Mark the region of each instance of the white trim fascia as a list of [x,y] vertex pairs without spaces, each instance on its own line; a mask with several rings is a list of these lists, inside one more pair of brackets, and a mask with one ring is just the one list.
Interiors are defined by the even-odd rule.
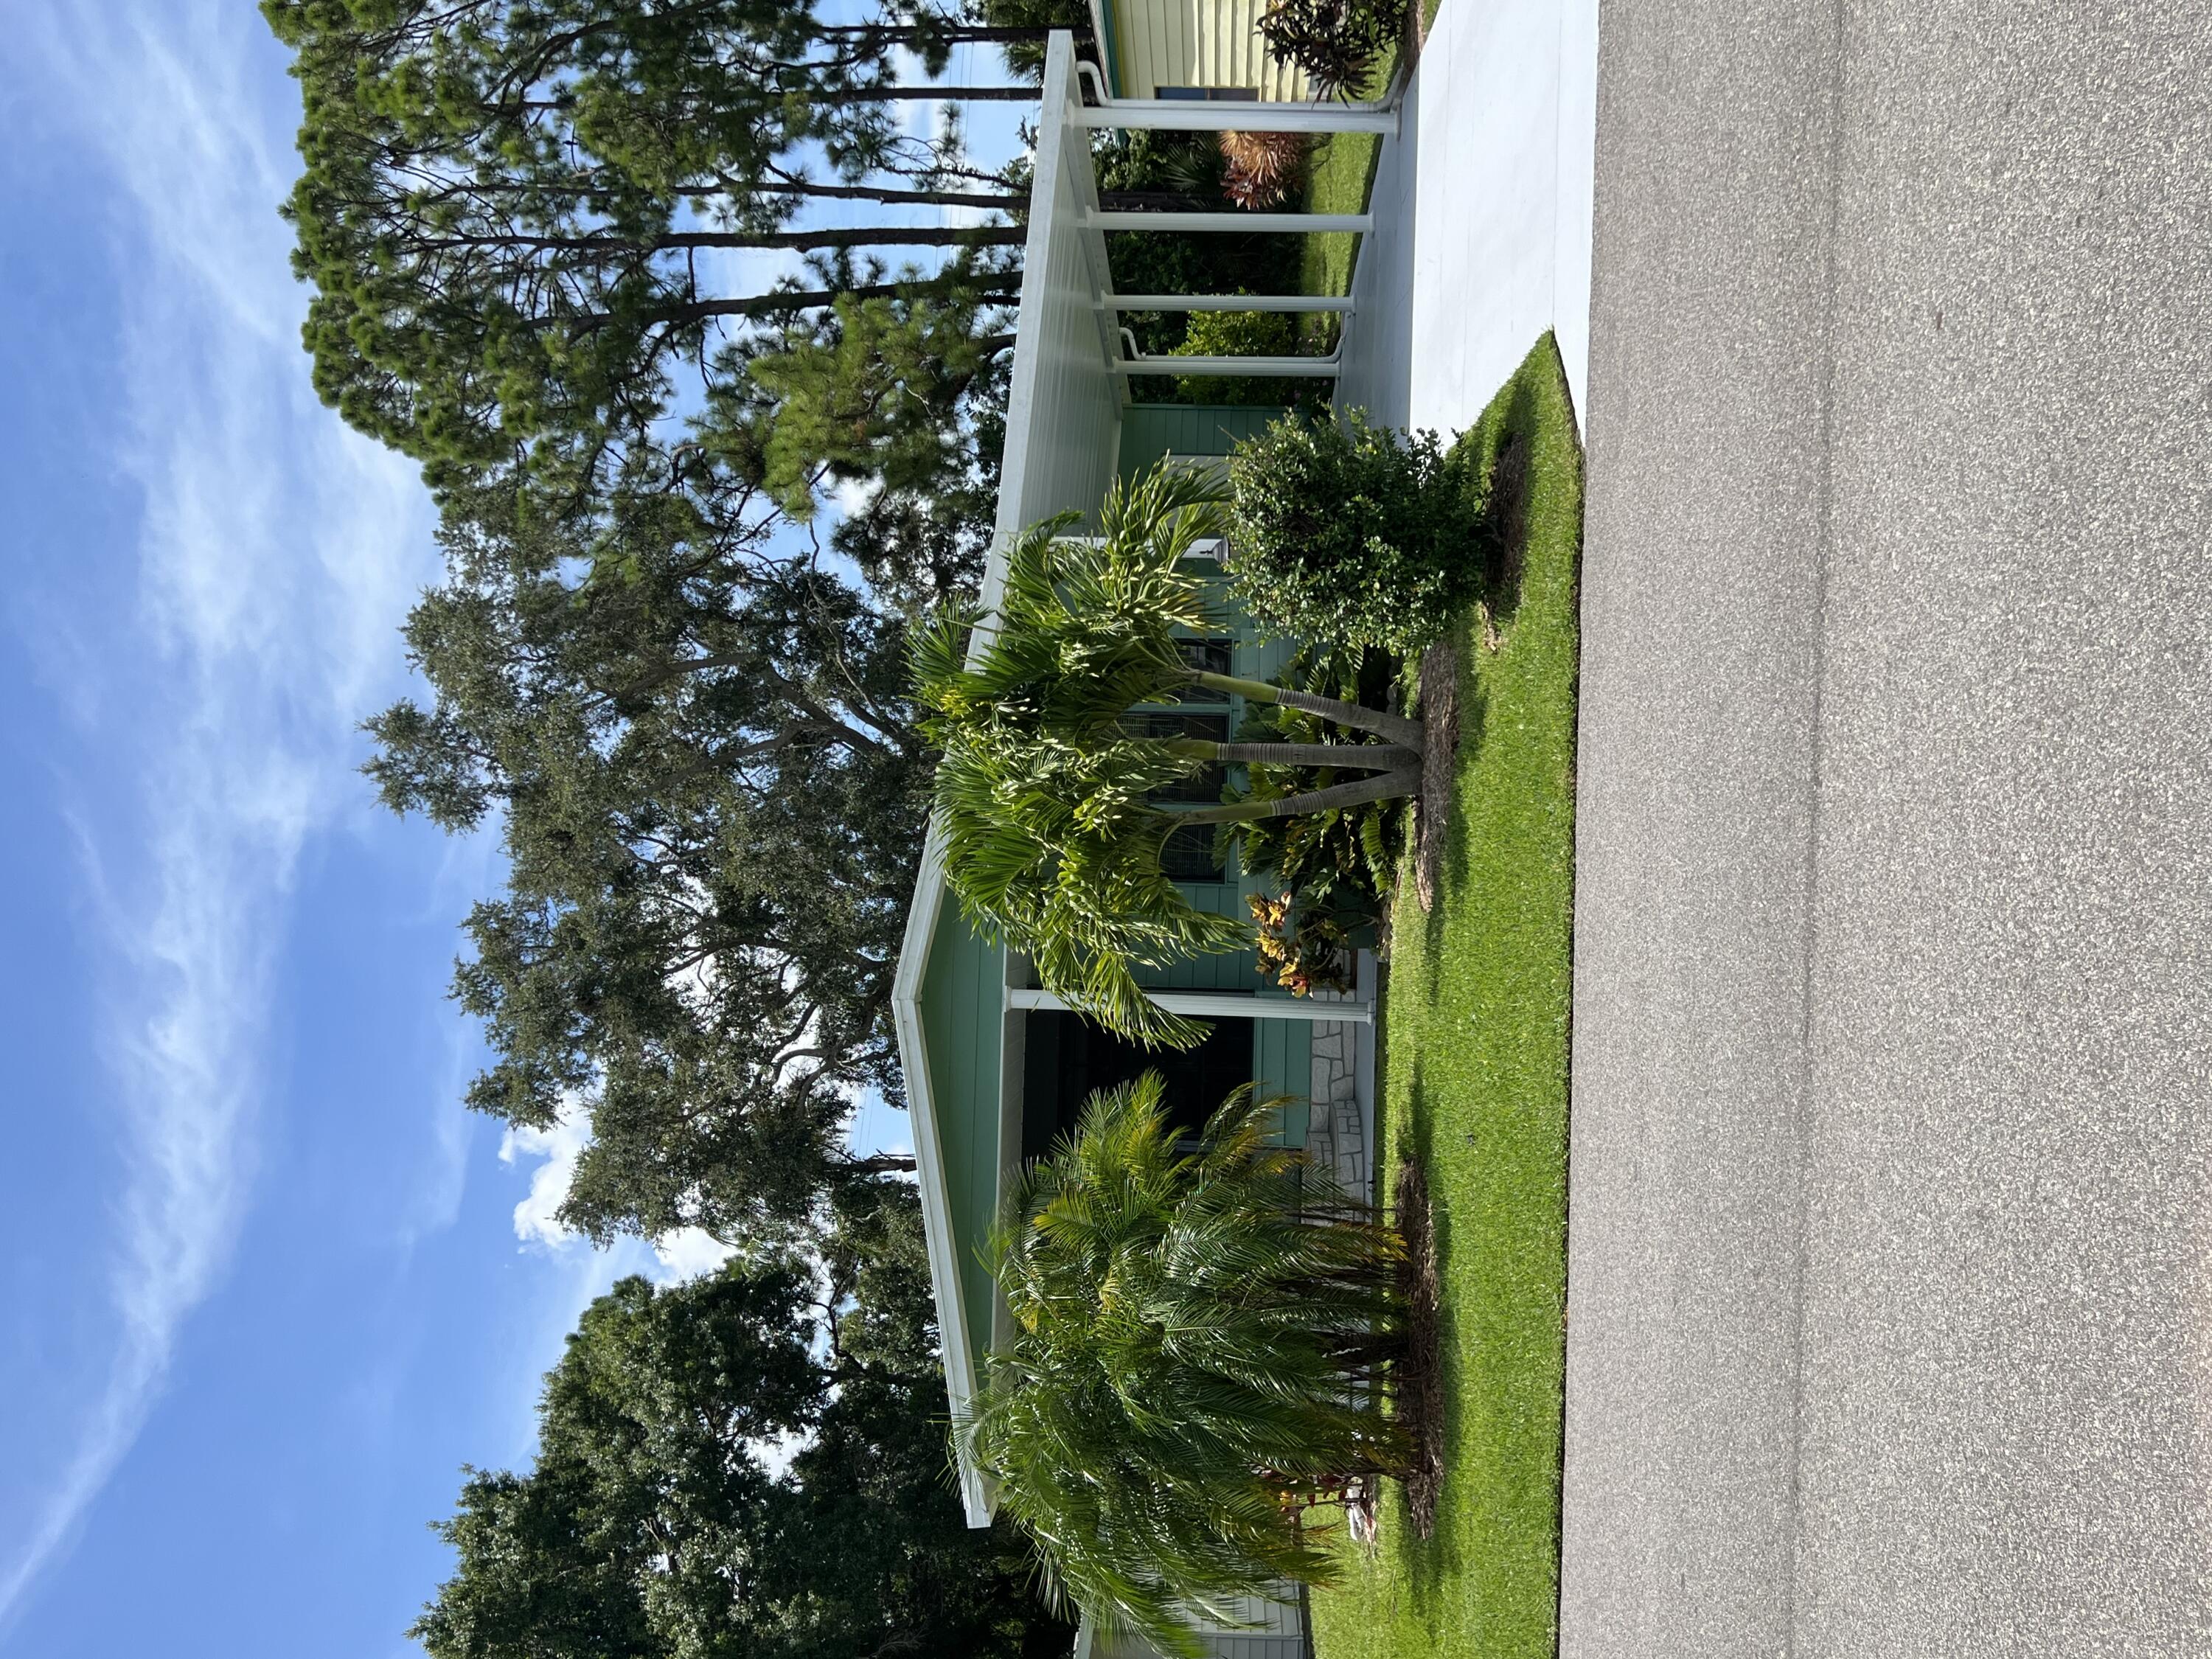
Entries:
[[[921,984],[945,896],[942,835],[933,814],[903,937],[891,998],[895,1030],[913,1122],[918,1178],[950,1406],[956,1424],[964,1416],[979,1385],[979,1355],[965,1310],[921,1008]],[[984,577],[981,603],[988,610],[1003,592],[1006,547],[1020,528],[1019,505],[1030,427],[1039,417],[1036,383],[1052,225],[1049,210],[1032,216],[1025,249],[997,520]],[[1059,30],[1049,38],[1043,80],[1043,111],[1032,182],[1032,200],[1049,204],[1054,200],[1074,90],[1072,35]],[[963,1507],[970,1527],[988,1526],[995,1505],[988,1483],[961,1446],[957,1457]]]
[[[979,605],[987,612],[995,609],[1004,587],[1006,548],[1024,526],[1021,519],[1030,429],[1040,417],[1037,390],[1053,229],[1053,207],[1057,202],[1072,106],[1075,105],[1073,35],[1058,29],[1049,35],[1042,81],[1038,140],[1030,185],[1030,200],[1046,209],[1032,215],[1024,246],[1024,269],[1016,324],[1012,374],[1009,385],[1005,447],[992,546],[988,556]],[[982,647],[981,640],[971,642],[970,662]]]
[[1088,9],[1091,21],[1092,35],[1103,66],[1104,81],[1109,84],[1115,75],[1115,66],[1111,60],[1110,36],[1108,32],[1104,7],[1112,3],[1114,0],[1088,0]]
[[[951,1218],[949,1197],[920,1005],[920,982],[944,898],[943,859],[939,835],[933,826],[926,846],[894,986],[891,1007],[915,1146],[916,1170],[950,1409],[956,1427],[964,1419],[977,1389],[976,1355],[969,1332]],[[994,1506],[986,1482],[962,1447],[956,1460],[965,1518],[972,1528],[989,1525]]]

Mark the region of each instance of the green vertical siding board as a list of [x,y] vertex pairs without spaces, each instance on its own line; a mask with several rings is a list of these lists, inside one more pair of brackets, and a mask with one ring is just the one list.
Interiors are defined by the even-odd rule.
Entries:
[[1236,443],[1252,437],[1285,411],[1280,405],[1243,406],[1146,404],[1133,404],[1124,410],[1118,465],[1121,476],[1131,477],[1151,466],[1164,455],[1215,457],[1228,455]]
[[1311,1031],[1310,1024],[1303,1020],[1263,1019],[1255,1021],[1255,1085],[1261,1097],[1289,1097],[1294,1103],[1285,1106],[1282,1132],[1285,1144],[1302,1147],[1305,1143],[1308,1123],[1306,1103],[1310,1088]]

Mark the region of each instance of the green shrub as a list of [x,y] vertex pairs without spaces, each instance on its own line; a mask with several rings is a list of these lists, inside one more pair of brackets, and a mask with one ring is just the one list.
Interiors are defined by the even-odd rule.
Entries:
[[1480,486],[1464,464],[1448,459],[1435,434],[1423,430],[1405,438],[1370,424],[1356,408],[1335,421],[1279,420],[1238,448],[1229,464],[1234,514],[1228,574],[1253,618],[1279,635],[1356,649],[1372,646],[1409,655],[1442,632],[1453,613],[1475,596],[1486,563]]
[[[1190,313],[1186,336],[1172,355],[1203,356],[1295,356],[1299,343],[1297,319],[1293,313],[1258,312],[1201,312]],[[1280,404],[1291,383],[1269,377],[1233,376],[1188,376],[1180,380],[1182,395],[1192,403],[1202,404]]]
[[1304,70],[1314,96],[1353,98],[1378,90],[1370,85],[1376,71],[1404,36],[1408,19],[1407,0],[1275,0],[1258,17],[1257,24],[1272,55]]

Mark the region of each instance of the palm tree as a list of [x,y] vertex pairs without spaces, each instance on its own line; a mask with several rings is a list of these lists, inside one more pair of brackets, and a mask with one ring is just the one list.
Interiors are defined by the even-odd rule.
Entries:
[[[912,666],[924,732],[941,750],[935,795],[947,880],[975,925],[1033,956],[1043,987],[1115,1030],[1147,1042],[1188,1047],[1205,1027],[1161,1009],[1142,993],[1135,969],[1250,945],[1249,926],[1197,909],[1159,867],[1162,847],[1175,830],[1287,817],[1409,794],[1419,787],[1420,724],[1364,706],[1193,667],[1177,635],[1218,631],[1224,621],[1184,560],[1200,539],[1221,533],[1225,520],[1217,479],[1163,465],[1109,493],[1097,538],[1072,537],[1072,514],[1031,526],[1010,548],[996,610],[950,609],[916,633]],[[1171,702],[1192,686],[1301,710],[1385,738],[1382,744],[1234,743],[1136,734],[1127,719],[1136,705]],[[1156,792],[1212,764],[1334,767],[1375,775],[1287,797],[1176,811],[1154,804]]]
[[1237,1597],[1268,1594],[1287,1579],[1326,1583],[1334,1560],[1304,1533],[1299,1518],[1313,1504],[1339,1501],[1353,1477],[1405,1473],[1407,1437],[1379,1406],[1382,1370],[1401,1344],[1400,1237],[1273,1139],[1275,1103],[1239,1090],[1215,1113],[1196,1149],[1179,1145],[1164,1108],[1159,1075],[1091,1097],[1074,1135],[1028,1171],[1011,1194],[988,1258],[1012,1314],[1012,1342],[994,1357],[961,1431],[977,1464],[997,1480],[1000,1504],[1037,1542],[1052,1591],[1110,1629],[1136,1632],[1170,1651],[1192,1651],[1191,1615],[1231,1622]]

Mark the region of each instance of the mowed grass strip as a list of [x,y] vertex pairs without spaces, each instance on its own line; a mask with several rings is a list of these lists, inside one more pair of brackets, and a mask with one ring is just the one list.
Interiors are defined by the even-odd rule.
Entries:
[[[1366,210],[1382,143],[1377,134],[1352,132],[1326,135],[1317,141],[1311,154],[1304,210],[1318,214],[1357,214]],[[1352,232],[1308,232],[1301,253],[1301,292],[1322,295],[1349,295],[1358,234]]]
[[1564,1361],[1565,1248],[1581,459],[1559,356],[1547,333],[1462,442],[1487,467],[1517,441],[1523,472],[1516,538],[1496,608],[1458,618],[1461,727],[1454,806],[1435,909],[1422,914],[1408,873],[1399,889],[1382,1044],[1380,1153],[1388,1182],[1408,1157],[1425,1168],[1432,1203],[1442,1287],[1444,1475],[1433,1537],[1413,1537],[1401,1490],[1387,1485],[1372,1554],[1340,1534],[1341,1581],[1311,1595],[1317,1659],[1398,1659],[1417,1654],[1530,1659],[1556,1653]]

